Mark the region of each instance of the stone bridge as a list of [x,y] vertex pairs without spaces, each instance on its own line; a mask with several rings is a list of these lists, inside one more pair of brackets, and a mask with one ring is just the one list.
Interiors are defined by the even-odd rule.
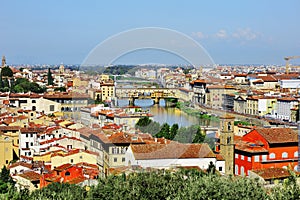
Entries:
[[153,99],[154,103],[154,104],[158,104],[160,100],[160,99],[164,99],[166,102],[166,106],[175,106],[178,100],[178,98],[176,95],[176,90],[178,89],[172,88],[116,88],[116,92],[115,94],[117,99],[125,99],[123,98],[129,99],[129,103],[130,105],[134,105],[134,101],[137,99]]

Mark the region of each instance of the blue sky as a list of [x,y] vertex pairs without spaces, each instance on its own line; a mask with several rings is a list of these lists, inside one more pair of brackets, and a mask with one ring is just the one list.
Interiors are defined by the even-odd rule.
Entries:
[[[172,29],[183,33],[191,37],[201,44],[209,53],[216,63],[249,64],[253,63],[266,64],[284,64],[283,56],[300,55],[300,28],[299,24],[300,14],[300,1],[296,0],[278,1],[265,0],[233,1],[228,0],[224,1],[174,1],[168,0],[138,1],[73,1],[69,0],[53,1],[40,1],[36,0],[18,1],[1,1],[0,19],[1,23],[0,36],[0,55],[6,55],[8,63],[25,64],[58,64],[62,62],[68,64],[81,63],[90,51],[98,44],[110,36],[129,29],[144,27],[160,27]],[[159,52],[150,53],[146,51],[121,57],[119,62],[130,63],[136,63],[181,62],[172,55],[161,56]]]

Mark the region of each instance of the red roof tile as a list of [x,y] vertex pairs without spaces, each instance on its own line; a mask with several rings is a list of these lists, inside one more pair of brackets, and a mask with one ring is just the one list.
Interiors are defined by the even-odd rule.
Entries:
[[285,143],[298,142],[298,133],[290,128],[257,128],[253,131],[256,131],[265,138],[268,142],[269,143],[274,144]]
[[132,145],[130,146],[133,152],[135,159],[139,160],[158,159],[170,159],[175,158],[179,159],[180,158],[207,158],[216,157],[216,156],[209,147],[206,143],[200,144],[183,144],[175,142],[171,142],[170,144],[150,144]]

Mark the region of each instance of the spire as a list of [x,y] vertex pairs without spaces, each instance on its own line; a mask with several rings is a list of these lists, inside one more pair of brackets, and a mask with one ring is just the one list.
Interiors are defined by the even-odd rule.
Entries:
[[4,55],[2,57],[2,65],[0,66],[5,67],[6,65],[6,59]]

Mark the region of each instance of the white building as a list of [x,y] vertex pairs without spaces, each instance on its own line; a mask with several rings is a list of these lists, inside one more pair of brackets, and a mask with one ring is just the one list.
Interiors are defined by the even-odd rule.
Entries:
[[291,119],[291,109],[293,109],[297,107],[298,105],[298,100],[296,98],[290,97],[285,97],[277,99],[277,110],[276,115],[278,119],[283,120],[290,121]]
[[183,144],[176,142],[172,142],[168,144],[139,144],[137,145],[131,144],[128,149],[125,155],[125,165],[130,166],[136,165],[145,168],[149,167],[153,168],[166,169],[174,167],[187,167],[191,166],[198,167],[202,169],[207,169],[211,161],[216,167],[216,169],[223,173],[225,172],[225,160],[218,160],[216,156],[206,143],[200,144]]

